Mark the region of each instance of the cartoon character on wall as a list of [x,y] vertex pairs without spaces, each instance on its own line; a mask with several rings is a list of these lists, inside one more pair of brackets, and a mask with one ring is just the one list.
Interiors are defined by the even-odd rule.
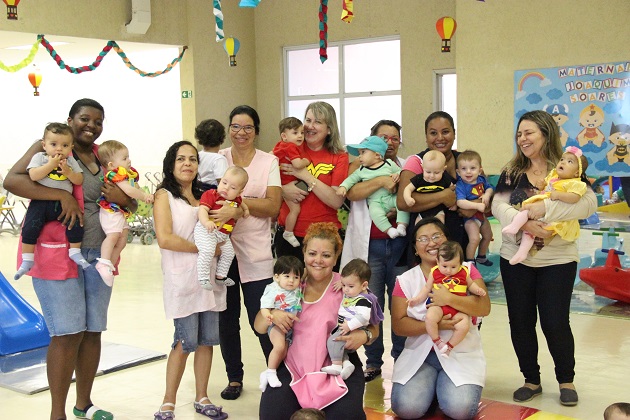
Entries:
[[547,104],[543,107],[543,111],[544,111],[552,115],[558,126],[560,133],[560,138],[563,148],[565,147],[568,139],[568,134],[562,126],[569,120],[568,112],[569,110],[568,105],[564,104],[553,104],[547,105]]
[[580,147],[584,146],[587,144],[591,143],[600,148],[605,140],[605,136],[599,128],[604,122],[604,112],[601,108],[594,104],[590,104],[581,111],[579,122],[584,129],[578,134],[576,138]]
[[622,124],[616,125],[612,122],[610,133],[609,140],[614,146],[608,151],[607,156],[608,162],[611,166],[615,163],[622,162],[630,166],[630,125]]

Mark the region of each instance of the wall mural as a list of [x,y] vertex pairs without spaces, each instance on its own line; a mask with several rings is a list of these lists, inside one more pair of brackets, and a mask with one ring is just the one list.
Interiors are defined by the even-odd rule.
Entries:
[[545,110],[553,116],[559,126],[563,148],[567,146],[580,146],[589,161],[588,175],[630,176],[630,61],[515,71],[514,80],[515,89],[514,116],[515,128],[519,119],[525,112],[533,110]]

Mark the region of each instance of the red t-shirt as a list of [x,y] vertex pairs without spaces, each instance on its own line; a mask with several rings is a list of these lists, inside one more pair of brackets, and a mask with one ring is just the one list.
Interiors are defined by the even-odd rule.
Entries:
[[[272,152],[273,156],[274,155],[278,158],[279,164],[286,163],[290,164],[292,160],[301,158],[305,158],[296,144],[288,142],[285,142],[281,140],[275,146]],[[289,175],[285,175],[280,171],[281,185],[284,185],[291,182],[296,180],[295,176]]]
[[[344,181],[348,174],[348,169],[349,163],[348,154],[344,152],[333,154],[324,148],[318,151],[310,150],[305,141],[299,148],[303,156],[311,162],[307,168],[310,173],[323,183],[330,186],[338,186]],[[318,198],[314,192],[310,192],[306,198],[301,202],[301,210],[294,231],[296,236],[300,237],[304,237],[307,229],[312,223],[319,222],[333,222],[339,228],[341,228],[341,224],[338,219],[337,214],[337,209],[334,209],[325,204]],[[278,219],[279,225],[284,226],[287,214],[289,213],[288,206],[283,202]]]

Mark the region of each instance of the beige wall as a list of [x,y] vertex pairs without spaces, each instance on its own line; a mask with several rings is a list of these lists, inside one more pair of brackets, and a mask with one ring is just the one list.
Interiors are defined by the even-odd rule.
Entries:
[[468,147],[477,149],[482,155],[486,173],[497,173],[514,153],[514,109],[514,71],[518,70],[630,60],[630,35],[627,25],[622,22],[630,16],[630,1],[626,0],[527,0],[508,0],[479,2],[467,0],[456,0],[458,26],[455,42],[457,46],[458,101],[458,139],[461,149]]

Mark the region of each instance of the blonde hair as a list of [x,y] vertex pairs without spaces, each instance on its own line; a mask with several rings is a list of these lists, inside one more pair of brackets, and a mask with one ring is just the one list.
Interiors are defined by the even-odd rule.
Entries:
[[331,105],[325,102],[319,101],[317,102],[313,102],[308,105],[305,111],[305,115],[310,110],[312,111],[315,117],[324,121],[330,130],[330,134],[327,135],[323,145],[331,154],[337,154],[344,151],[339,132],[335,110]]
[[109,140],[100,144],[98,148],[98,156],[100,161],[103,166],[107,166],[108,163],[112,161],[113,158],[116,153],[122,150],[128,149],[124,144],[118,141],[114,140]]
[[481,157],[479,153],[473,150],[465,150],[459,154],[456,160],[457,165],[458,164],[465,161],[468,162],[473,161],[477,161],[481,166],[482,162]]
[[446,158],[442,152],[435,150],[430,150],[425,153],[425,154],[422,159],[424,164],[425,160],[427,162],[432,162],[434,161],[442,167],[446,165]]
[[224,175],[230,173],[240,177],[244,180],[243,185],[244,188],[247,183],[249,179],[249,178],[248,174],[245,169],[239,166],[230,166],[232,167],[228,167]]

